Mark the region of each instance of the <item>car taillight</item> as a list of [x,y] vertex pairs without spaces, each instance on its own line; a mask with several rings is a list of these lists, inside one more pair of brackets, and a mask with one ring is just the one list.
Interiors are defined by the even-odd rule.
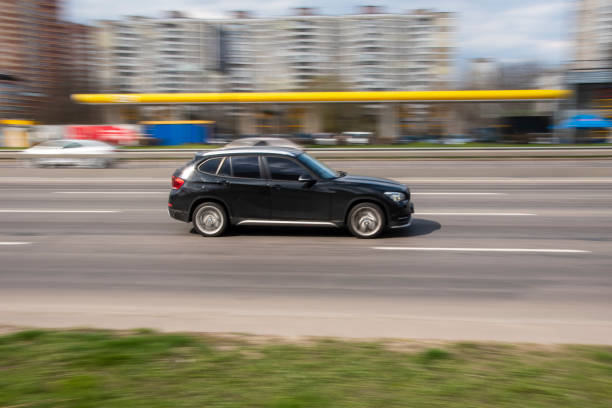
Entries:
[[185,182],[186,181],[181,178],[176,176],[172,176],[172,189],[177,189],[177,190],[181,188]]

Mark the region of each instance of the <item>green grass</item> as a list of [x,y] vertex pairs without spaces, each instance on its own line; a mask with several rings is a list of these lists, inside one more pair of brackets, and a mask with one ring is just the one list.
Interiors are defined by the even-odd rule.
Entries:
[[476,343],[438,343],[434,346],[412,342],[349,342],[321,340],[293,344],[270,340],[253,342],[242,336],[220,337],[156,333],[149,330],[122,332],[80,330],[74,331],[51,331],[31,330],[0,336],[0,407],[147,407],[225,407],[315,408],[338,407],[402,407],[609,407],[612,400],[612,347],[584,346],[542,346]]

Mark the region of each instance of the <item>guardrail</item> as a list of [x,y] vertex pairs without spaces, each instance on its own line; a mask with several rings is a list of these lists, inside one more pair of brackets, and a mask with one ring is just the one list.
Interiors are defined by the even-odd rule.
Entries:
[[[305,149],[308,153],[316,157],[339,159],[381,159],[385,158],[406,159],[433,158],[550,158],[580,157],[587,158],[605,158],[612,157],[612,147],[590,147],[586,146],[574,147],[556,146],[552,147],[445,147],[437,148],[433,147],[411,148],[319,148]],[[148,149],[125,149],[116,153],[115,157],[121,160],[164,159],[189,159],[197,152],[208,151],[212,149],[182,149],[178,148],[162,149]],[[25,157],[20,155],[21,150],[0,150],[0,159],[20,159]]]

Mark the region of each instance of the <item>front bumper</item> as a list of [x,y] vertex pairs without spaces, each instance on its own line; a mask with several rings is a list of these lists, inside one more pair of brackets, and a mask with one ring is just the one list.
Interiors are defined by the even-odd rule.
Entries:
[[412,202],[407,200],[404,202],[400,203],[394,208],[390,212],[390,217],[388,225],[389,228],[401,228],[410,226],[412,222],[412,215],[414,212],[414,206]]
[[411,216],[406,223],[402,224],[395,225],[388,227],[392,229],[406,228],[411,226],[413,220]]

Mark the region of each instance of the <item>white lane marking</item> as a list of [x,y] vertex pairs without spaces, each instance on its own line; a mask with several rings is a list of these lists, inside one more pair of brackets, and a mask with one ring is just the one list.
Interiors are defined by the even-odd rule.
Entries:
[[463,252],[498,252],[521,253],[591,253],[591,251],[586,250],[564,249],[540,249],[518,248],[472,248],[450,247],[372,247],[372,249],[391,251],[440,251]]
[[162,194],[166,195],[170,192],[169,191],[55,191],[54,194],[107,194],[109,195],[116,194]]
[[[505,184],[547,184],[603,183],[607,184],[612,183],[612,178],[606,177],[550,177],[546,178],[542,177],[535,178],[527,177],[448,177],[444,178],[430,177],[411,178],[399,177],[393,179],[399,182],[406,183],[460,183],[464,184],[477,183],[490,184],[494,183]],[[20,184],[26,182],[38,182],[47,183],[51,182],[66,183],[160,183],[170,184],[170,177],[164,178],[147,178],[143,177],[135,178],[77,177],[64,178],[50,177],[0,177],[0,183],[15,184]]]
[[117,213],[122,212],[119,210],[62,210],[56,209],[58,210],[52,209],[0,209],[0,213]]
[[0,241],[0,246],[10,246],[21,245],[25,245],[32,244],[32,242],[11,241]]
[[128,177],[124,178],[82,177],[61,178],[39,177],[0,177],[0,183],[7,183],[11,184],[27,182],[40,182],[47,183],[51,182],[64,183],[136,183],[165,183],[170,185],[170,177],[166,178],[132,178]]
[[431,215],[454,216],[538,216],[534,213],[515,213],[511,212],[507,213],[499,212],[415,212],[415,215]]
[[496,196],[507,195],[507,193],[485,192],[411,192],[411,195],[453,195],[480,196]]
[[459,177],[455,178],[433,178],[393,178],[393,180],[403,183],[434,183],[451,184],[455,183],[464,184],[558,184],[591,183],[612,183],[612,178],[596,177],[566,177],[534,178],[526,177],[522,178],[516,177],[473,177],[463,178]]

